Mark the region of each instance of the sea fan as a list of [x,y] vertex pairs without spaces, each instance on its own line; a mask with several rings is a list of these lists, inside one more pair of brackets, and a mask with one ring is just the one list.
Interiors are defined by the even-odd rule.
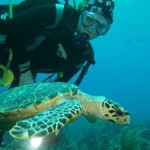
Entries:
[[134,127],[130,128],[128,127],[124,127],[121,132],[121,135],[119,139],[120,144],[119,146],[119,150],[141,150],[142,145],[144,141],[144,137],[143,139],[142,134],[145,130],[146,132],[146,129],[141,127]]

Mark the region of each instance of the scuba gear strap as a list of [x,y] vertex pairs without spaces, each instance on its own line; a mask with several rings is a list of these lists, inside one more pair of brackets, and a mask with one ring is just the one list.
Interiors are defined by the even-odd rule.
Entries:
[[74,83],[75,84],[78,86],[79,86],[84,77],[87,72],[89,67],[91,64],[90,60],[89,62],[88,60],[85,65],[83,67],[80,74]]
[[12,0],[9,0],[9,19],[13,18],[13,9]]
[[91,45],[89,45],[90,47],[89,46],[90,50],[89,48],[90,54],[90,55],[86,63],[82,68],[81,72],[76,80],[74,84],[77,84],[75,85],[79,86],[84,77],[88,70],[91,64],[95,65],[93,64],[95,64],[94,51]]

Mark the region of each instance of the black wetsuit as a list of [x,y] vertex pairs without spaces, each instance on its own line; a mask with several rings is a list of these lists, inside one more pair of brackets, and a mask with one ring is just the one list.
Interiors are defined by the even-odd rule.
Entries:
[[[59,72],[63,72],[63,77],[57,79],[57,81],[67,81],[77,73],[81,69],[83,65],[91,56],[91,52],[90,45],[88,41],[79,36],[74,36],[74,35],[79,17],[79,15],[77,11],[71,7],[67,6],[64,11],[62,17],[56,25],[55,21],[57,18],[57,10],[55,4],[56,0],[28,0],[14,7],[14,18],[6,21],[0,20],[0,34],[6,36],[5,44],[0,44],[0,63],[6,65],[8,58],[9,52],[9,48],[12,48],[13,52],[13,59],[10,67],[13,71],[15,75],[15,79],[11,87],[17,86],[19,83],[19,75],[20,77],[19,65],[30,61],[30,65],[32,73],[45,72],[52,72],[50,71]],[[0,132],[0,146],[4,132]],[[3,8],[5,12],[8,10],[8,6],[2,6],[0,9]],[[63,46],[63,50],[62,48],[61,51],[59,45]],[[52,2],[54,4],[48,4]]]
[[[67,6],[64,10],[63,15],[58,24],[54,23],[57,18],[57,9],[55,4],[48,4],[48,0],[30,0],[22,3],[14,8],[14,12],[15,16],[13,19],[6,21],[0,25],[0,34],[7,34],[6,42],[5,47],[11,47],[13,51],[13,60],[11,64],[11,69],[14,71],[16,78],[19,78],[19,72],[18,65],[22,64],[30,60],[31,69],[33,72],[37,70],[37,72],[43,71],[50,70],[57,72],[63,72],[63,77],[58,79],[60,81],[68,81],[72,77],[80,70],[84,63],[90,56],[90,51],[88,48],[88,41],[84,40],[79,40],[73,35],[76,29],[79,17],[79,15],[77,11],[71,7]],[[59,45],[63,45],[64,51],[60,50]],[[43,3],[41,6],[41,1]],[[16,84],[18,84],[18,79]]]

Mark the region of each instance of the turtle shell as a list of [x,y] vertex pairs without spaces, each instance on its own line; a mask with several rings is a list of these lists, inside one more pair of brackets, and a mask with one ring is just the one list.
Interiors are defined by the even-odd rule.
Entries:
[[11,128],[17,121],[32,117],[33,116],[39,112],[43,111],[58,104],[63,97],[67,97],[76,94],[78,90],[78,87],[72,84],[65,83],[61,82],[55,82],[47,83],[43,82],[41,83],[36,83],[22,86],[13,88],[7,91],[0,94],[0,130],[6,130]]

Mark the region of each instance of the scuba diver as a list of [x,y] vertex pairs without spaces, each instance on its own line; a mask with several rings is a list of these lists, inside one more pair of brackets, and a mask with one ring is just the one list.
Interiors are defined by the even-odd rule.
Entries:
[[[94,56],[94,52],[89,40],[105,35],[109,30],[113,20],[114,0],[80,0],[78,7],[78,10],[69,5],[67,0],[64,4],[61,3],[56,0],[27,0],[17,5],[13,5],[13,18],[8,20],[8,6],[4,5],[0,6],[0,76],[0,86],[5,86],[11,84],[10,88],[21,85],[28,84],[35,82],[37,73],[57,73],[57,77],[54,81],[60,81],[67,82],[80,70],[82,70],[79,76],[75,82],[78,86],[80,84],[90,65],[95,63]],[[2,142],[2,136],[5,132],[1,132],[0,142]]]
[[[13,7],[13,12],[14,16],[13,19],[5,19],[7,20],[0,19],[0,61],[2,73],[2,77],[0,84],[6,85],[13,80],[12,87],[25,84],[33,83],[38,72],[54,72],[58,73],[58,77],[55,81],[63,81],[67,82],[84,66],[87,61],[89,65],[90,64],[94,64],[94,56],[92,47],[88,40],[93,39],[101,35],[105,35],[108,31],[113,21],[114,0],[82,0],[79,2],[78,9],[76,9],[70,6],[67,1],[63,5],[55,0],[27,0]],[[4,18],[8,18],[3,14],[7,14],[6,6],[0,7],[0,9],[5,13],[1,14]],[[79,85],[81,81],[79,78],[76,84]],[[8,69],[9,71],[8,76],[7,73]],[[3,11],[2,8],[6,8]],[[9,79],[9,75],[11,76]]]

